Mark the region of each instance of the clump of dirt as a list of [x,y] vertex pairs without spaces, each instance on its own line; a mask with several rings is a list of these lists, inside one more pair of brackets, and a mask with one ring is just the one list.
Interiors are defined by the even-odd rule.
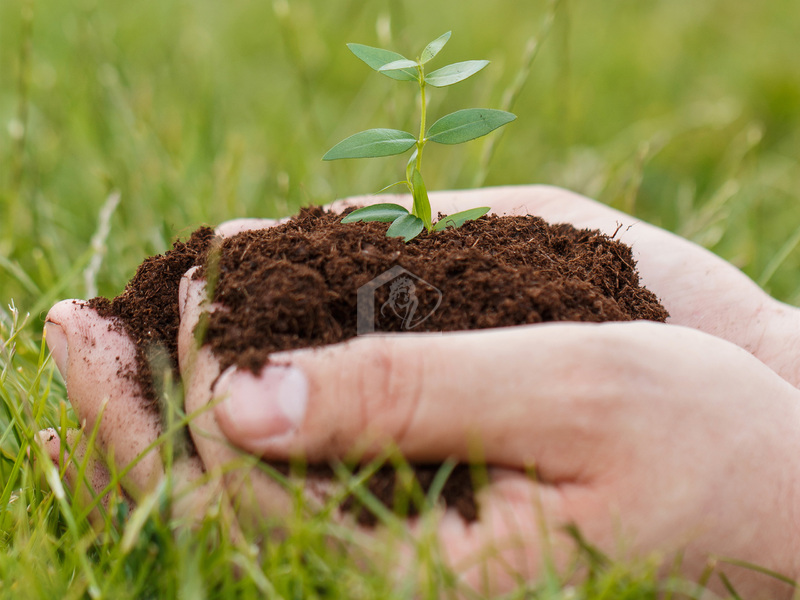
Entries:
[[[288,222],[268,229],[244,232],[215,244],[211,229],[199,228],[186,243],[177,242],[169,253],[145,260],[122,294],[113,300],[95,299],[90,303],[103,315],[115,317],[137,344],[138,373],[123,374],[138,380],[149,404],[158,406],[150,363],[154,344],[173,365],[177,365],[178,287],[182,275],[193,266],[201,266],[196,276],[216,278],[213,300],[230,309],[211,313],[205,340],[219,359],[223,370],[232,364],[258,373],[273,352],[338,343],[367,332],[456,331],[559,321],[599,322],[644,319],[663,322],[669,316],[654,294],[641,286],[630,247],[597,231],[579,230],[568,224],[551,225],[536,217],[484,217],[461,227],[419,237],[409,244],[385,236],[387,223],[339,224],[341,216],[310,207]],[[456,465],[440,496],[468,521],[477,517],[472,480],[468,465]],[[397,480],[395,469],[387,466],[379,470],[369,481],[369,490],[388,506],[394,505]],[[415,472],[423,490],[428,491],[439,465],[415,465]],[[341,507],[355,512],[361,523],[375,523],[374,515],[350,497]],[[322,478],[333,475],[325,465],[310,468],[309,474]]]
[[[665,321],[667,313],[650,291],[640,286],[631,248],[596,231],[578,230],[569,225],[549,225],[539,217],[487,217],[431,235],[422,235],[407,245],[398,238],[385,238],[386,223],[339,224],[340,216],[317,209],[306,209],[291,221],[273,228],[245,232],[223,241],[214,268],[218,269],[214,300],[231,309],[211,314],[206,340],[225,367],[235,364],[258,372],[274,351],[333,344],[357,336],[359,323],[358,289],[375,281],[373,319],[364,325],[385,332],[421,332],[467,330],[556,321],[624,321],[638,319]],[[396,275],[378,279],[397,266]],[[197,276],[207,275],[203,266]],[[362,318],[369,307],[361,307]]]
[[207,248],[215,236],[214,231],[206,226],[194,231],[186,242],[175,241],[172,249],[163,254],[147,258],[140,266],[121,294],[112,300],[100,297],[89,300],[88,305],[96,310],[100,316],[113,318],[117,326],[126,332],[136,346],[137,371],[122,370],[118,375],[137,381],[149,409],[159,411],[158,381],[154,379],[153,365],[172,367],[174,381],[179,381],[177,340],[179,324],[178,289],[181,277],[207,253]]

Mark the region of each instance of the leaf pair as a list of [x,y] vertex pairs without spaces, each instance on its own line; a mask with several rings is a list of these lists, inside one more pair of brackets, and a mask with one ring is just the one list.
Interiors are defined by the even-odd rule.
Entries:
[[[463,143],[481,137],[502,126],[516,119],[515,115],[505,111],[493,109],[465,109],[454,112],[439,119],[429,128],[423,141],[451,145]],[[367,130],[357,133],[338,143],[323,156],[323,160],[334,160],[352,158],[368,158],[390,156],[404,153],[413,147],[418,141],[413,134],[401,130],[380,128]]]
[[[428,85],[435,87],[445,87],[462,81],[478,72],[490,63],[485,60],[471,60],[448,65],[429,74],[419,73],[413,78],[418,81],[422,80]],[[405,59],[401,59],[384,65],[376,70],[381,73],[391,77],[391,73],[400,71],[405,75],[419,69],[421,63]]]
[[424,228],[424,223],[420,218],[410,214],[408,210],[399,205],[391,203],[383,203],[360,208],[350,213],[342,219],[341,223],[350,223],[362,221],[367,222],[375,221],[392,223],[386,233],[387,237],[402,237],[406,243],[417,236]]
[[482,60],[474,60],[461,62],[448,65],[428,74],[424,74],[423,66],[436,56],[450,39],[451,32],[447,32],[427,45],[417,61],[411,60],[395,52],[379,48],[353,43],[347,45],[353,54],[373,69],[386,76],[396,80],[405,81],[415,81],[436,87],[443,87],[455,84],[470,77],[488,65],[490,61]]
[[[390,203],[382,203],[360,208],[350,213],[342,219],[341,223],[350,223],[362,221],[366,222],[375,221],[392,223],[386,233],[387,237],[401,237],[407,242],[418,236],[425,228],[425,224],[421,218],[412,214],[402,206]],[[432,231],[441,231],[448,227],[459,228],[467,221],[478,219],[489,211],[490,207],[479,207],[455,213],[443,218],[432,227]]]

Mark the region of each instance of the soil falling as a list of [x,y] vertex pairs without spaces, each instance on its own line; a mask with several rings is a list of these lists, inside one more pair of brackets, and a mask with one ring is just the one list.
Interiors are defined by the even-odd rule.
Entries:
[[[339,224],[340,216],[310,207],[288,222],[268,229],[244,232],[215,244],[212,230],[201,228],[166,254],[146,259],[121,295],[113,300],[95,299],[90,302],[103,316],[113,316],[137,344],[138,372],[122,374],[138,380],[149,405],[158,410],[157,390],[150,365],[154,345],[174,368],[177,363],[178,287],[182,275],[193,266],[200,266],[197,276],[217,277],[213,300],[230,309],[210,314],[206,339],[225,368],[233,364],[258,373],[272,352],[338,343],[368,332],[436,332],[479,329],[558,321],[604,322],[643,319],[662,321],[669,315],[653,294],[640,285],[630,247],[597,231],[579,230],[567,224],[551,225],[536,217],[484,217],[458,228],[419,237],[408,244],[385,236],[387,223]],[[468,465],[455,466],[439,496],[469,521],[477,517],[472,478]],[[381,468],[368,482],[369,491],[390,508],[396,501],[397,473],[389,466]],[[440,465],[414,465],[421,490],[428,490]],[[351,497],[341,507],[355,512],[360,523],[374,523],[375,516]],[[310,467],[310,476],[332,476],[326,465]],[[417,512],[412,502],[406,513]]]

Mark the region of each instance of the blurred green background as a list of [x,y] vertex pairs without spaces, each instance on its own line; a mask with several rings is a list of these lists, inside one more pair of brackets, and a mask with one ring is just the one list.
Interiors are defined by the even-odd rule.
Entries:
[[[413,128],[417,118],[413,87],[377,75],[347,52],[347,41],[383,46],[414,57],[429,40],[451,29],[454,37],[432,67],[467,59],[490,59],[493,63],[476,78],[432,94],[431,116],[472,106],[505,107],[511,95],[518,121],[505,129],[488,166],[483,158],[484,142],[427,151],[425,171],[429,189],[540,182],[569,187],[698,241],[736,264],[781,300],[800,304],[800,162],[800,62],[797,58],[800,6],[798,0],[603,0],[520,1],[364,0],[187,1],[0,0],[0,305],[12,300],[36,319],[58,298],[118,294],[144,256],[162,252],[198,225],[243,216],[273,217],[293,213],[299,206],[377,190],[402,177],[403,158],[323,163],[320,156],[342,137],[369,127]],[[525,81],[534,38],[540,44]]]

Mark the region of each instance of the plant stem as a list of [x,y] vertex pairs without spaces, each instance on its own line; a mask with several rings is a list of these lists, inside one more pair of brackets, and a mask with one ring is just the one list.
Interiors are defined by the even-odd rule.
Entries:
[[417,142],[417,149],[416,170],[421,172],[421,168],[422,154],[425,143],[426,117],[426,85],[424,77],[424,65],[419,65],[418,69],[419,73],[420,95],[421,106],[420,129],[419,136]]

